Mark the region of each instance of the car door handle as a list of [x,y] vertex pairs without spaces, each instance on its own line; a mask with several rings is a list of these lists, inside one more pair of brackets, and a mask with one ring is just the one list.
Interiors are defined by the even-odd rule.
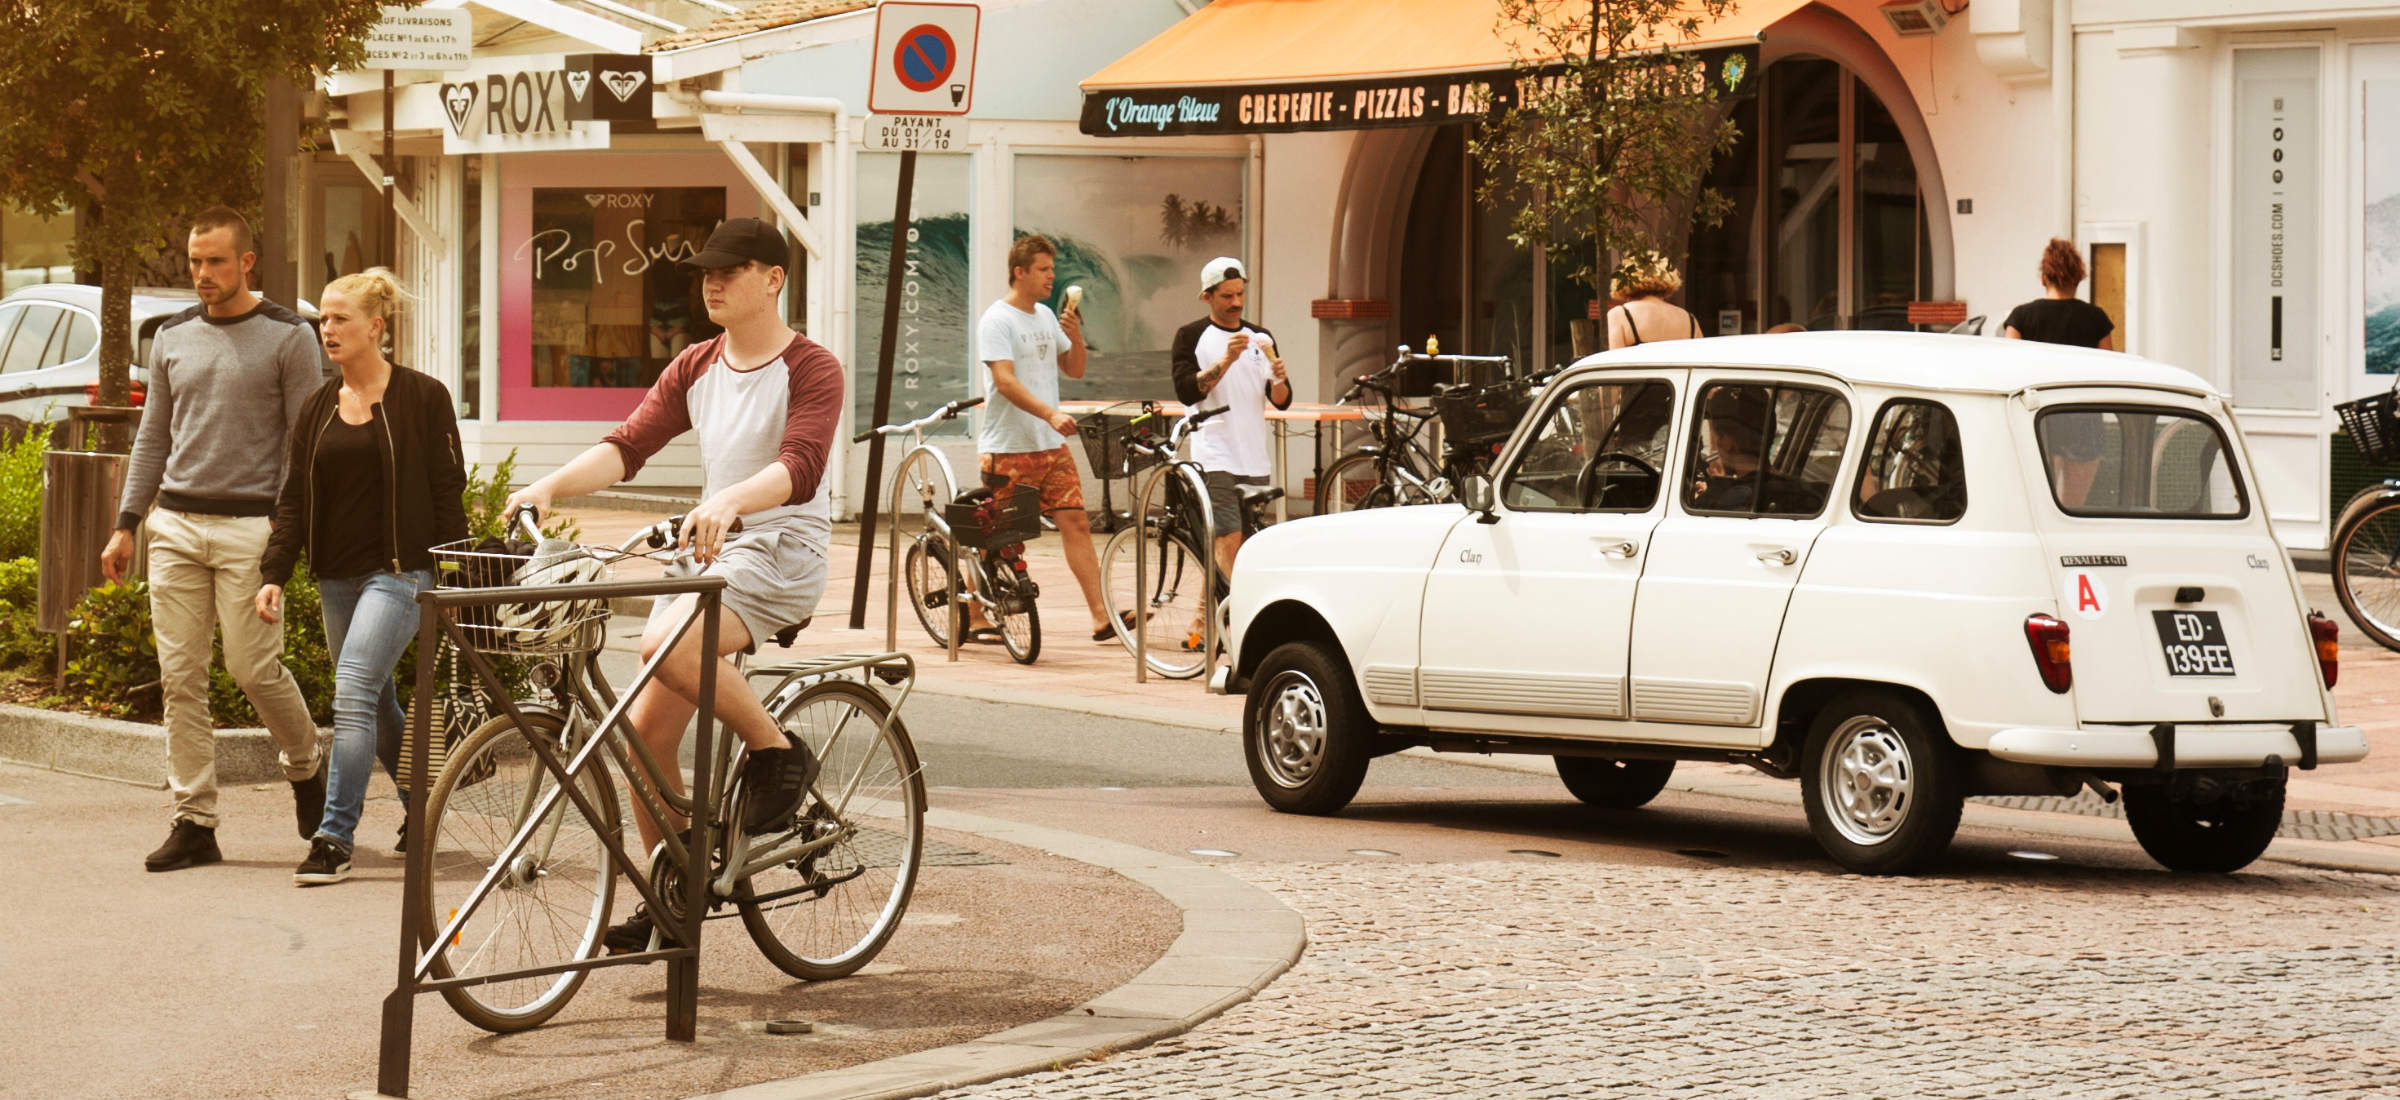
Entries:
[[1639,544],[1635,541],[1627,538],[1608,536],[1592,536],[1600,554],[1630,559],[1639,552]]
[[1796,562],[1798,554],[1790,548],[1776,547],[1756,551],[1756,557],[1760,562],[1775,565],[1787,566]]

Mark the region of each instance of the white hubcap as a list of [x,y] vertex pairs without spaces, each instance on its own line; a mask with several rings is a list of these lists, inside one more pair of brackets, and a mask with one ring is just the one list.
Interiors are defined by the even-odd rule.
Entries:
[[1260,717],[1261,756],[1272,779],[1283,787],[1299,787],[1312,777],[1322,761],[1326,732],[1326,712],[1321,694],[1314,682],[1298,672],[1287,671],[1278,677],[1266,699]]
[[1913,809],[1916,771],[1904,738],[1880,717],[1858,716],[1843,724],[1829,740],[1820,773],[1823,808],[1834,827],[1847,839],[1863,846],[1885,841],[1905,823]]

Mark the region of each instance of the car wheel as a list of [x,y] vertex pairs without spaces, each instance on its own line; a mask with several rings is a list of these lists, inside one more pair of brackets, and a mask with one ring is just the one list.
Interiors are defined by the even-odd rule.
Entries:
[[1674,771],[1675,760],[1626,760],[1598,757],[1561,755],[1554,757],[1557,772],[1569,791],[1584,804],[1603,809],[1633,809],[1647,804],[1660,793]]
[[1326,643],[1296,640],[1270,651],[1254,677],[1245,704],[1243,727],[1244,756],[1255,788],[1272,808],[1288,813],[1331,814],[1349,804],[1361,785],[1370,759],[1373,726],[1341,655]]
[[2263,853],[2280,826],[2286,791],[2284,777],[2240,783],[2219,783],[2204,778],[2184,785],[2126,785],[2123,789],[2124,812],[2137,841],[2154,860],[2173,871],[2230,873],[2248,865]]
[[1802,774],[1803,800],[1811,830],[1823,849],[1846,870],[1869,874],[1911,873],[1928,865],[1945,853],[1959,822],[1963,801],[1958,763],[1944,731],[1916,704],[1890,692],[1866,691],[1844,696],[1818,715],[1807,740]]

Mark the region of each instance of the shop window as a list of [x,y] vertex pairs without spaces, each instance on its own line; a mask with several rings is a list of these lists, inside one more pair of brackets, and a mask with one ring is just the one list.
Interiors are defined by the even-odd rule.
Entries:
[[640,388],[650,386],[679,351],[722,330],[708,320],[698,278],[677,264],[697,252],[711,230],[727,216],[724,187],[588,188],[533,188],[531,235],[509,258],[531,269],[531,384],[537,388]]
[[[1124,157],[1028,155],[1016,158],[1014,235],[1043,234],[1058,247],[1058,276],[1049,303],[1055,310],[1068,285],[1082,285],[1085,335],[1090,355],[1084,380],[1062,379],[1063,398],[1173,399],[1169,347],[1176,329],[1205,315],[1197,286],[1200,269],[1211,258],[1226,254],[1254,262],[1246,248],[1245,160],[1238,157]],[[1278,293],[1286,303],[1305,300],[1305,290],[1262,269],[1251,282],[1245,314],[1254,320],[1263,312],[1260,292]]]
[[72,213],[43,217],[12,206],[0,208],[0,264],[4,264],[4,274],[0,274],[0,292],[12,293],[22,287],[44,283],[75,282],[71,251],[76,219]]
[[[973,159],[964,155],[919,155],[913,184],[907,258],[900,286],[901,321],[892,364],[894,379],[886,422],[917,418],[940,404],[969,396],[969,337],[985,303],[972,302],[973,273],[970,266]],[[874,404],[900,154],[863,152],[857,156],[855,293],[853,423],[874,425]],[[931,426],[928,436],[965,436],[972,421],[961,417]]]

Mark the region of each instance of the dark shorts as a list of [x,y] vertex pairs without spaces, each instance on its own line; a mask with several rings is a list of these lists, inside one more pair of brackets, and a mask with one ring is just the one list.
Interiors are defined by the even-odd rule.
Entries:
[[1081,483],[1072,453],[1064,444],[1049,451],[1014,453],[983,453],[978,456],[982,485],[998,491],[1014,484],[1031,486],[1039,492],[1039,508],[1045,514],[1067,510],[1083,510],[1084,504]]
[[1204,471],[1204,478],[1207,488],[1215,534],[1219,537],[1242,531],[1240,486],[1248,485],[1265,486],[1271,482],[1266,476],[1239,476],[1219,471]]

